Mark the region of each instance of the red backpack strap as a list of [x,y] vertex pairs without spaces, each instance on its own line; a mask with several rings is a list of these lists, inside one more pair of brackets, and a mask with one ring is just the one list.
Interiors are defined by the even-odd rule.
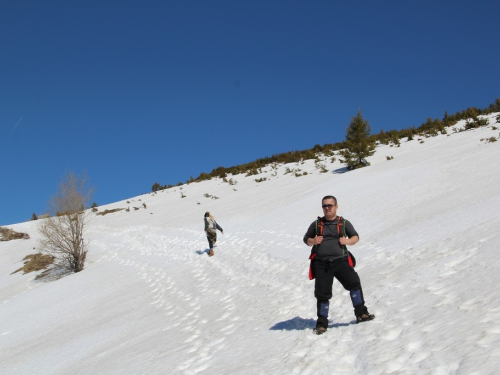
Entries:
[[[337,230],[339,237],[344,237],[345,235],[345,224],[344,226],[345,221],[340,215],[338,218],[337,226]],[[341,226],[342,228],[342,233],[341,230]]]
[[323,234],[324,223],[324,219],[320,217],[318,217],[318,219],[316,221],[316,235],[318,236],[322,236]]

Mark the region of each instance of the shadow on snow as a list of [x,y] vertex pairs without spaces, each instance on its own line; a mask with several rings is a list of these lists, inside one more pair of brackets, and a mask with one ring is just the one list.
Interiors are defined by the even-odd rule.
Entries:
[[203,250],[196,250],[196,253],[199,255],[207,254],[208,256],[209,250],[210,249],[207,249]]
[[[271,327],[270,330],[284,330],[288,331],[299,330],[304,330],[313,329],[316,325],[316,320],[311,318],[310,319],[306,319],[299,317],[295,317],[295,318],[280,322]],[[352,321],[348,323],[335,323],[329,322],[328,328],[336,328],[348,326],[356,324],[356,321]]]
[[330,173],[335,174],[341,174],[349,171],[350,170],[346,167],[342,167],[344,168],[339,168],[335,170],[334,170]]

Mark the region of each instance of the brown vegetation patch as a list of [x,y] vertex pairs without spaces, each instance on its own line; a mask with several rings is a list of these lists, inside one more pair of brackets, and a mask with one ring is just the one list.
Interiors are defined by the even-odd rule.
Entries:
[[8,241],[18,239],[30,239],[30,236],[27,234],[14,231],[13,229],[0,227],[0,232],[1,238],[0,236],[0,241]]
[[102,212],[97,213],[96,215],[101,215],[103,216],[107,214],[117,212],[125,209],[123,208],[116,208],[118,209],[106,210]]
[[12,273],[13,274],[21,271],[25,274],[36,271],[44,270],[45,269],[54,262],[55,258],[50,255],[45,255],[41,253],[33,254],[27,256],[22,260],[25,262],[23,267],[20,268]]

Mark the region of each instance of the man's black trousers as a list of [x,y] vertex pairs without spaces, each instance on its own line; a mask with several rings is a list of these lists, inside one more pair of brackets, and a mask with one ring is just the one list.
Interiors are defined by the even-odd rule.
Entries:
[[[346,258],[331,262],[319,260],[314,260],[313,265],[315,276],[315,296],[317,300],[318,325],[328,327],[328,302],[332,296],[332,286],[335,277],[345,289],[350,291],[353,304],[353,308],[364,304],[360,278],[352,266],[350,266]],[[353,291],[359,291],[356,298],[353,298]]]

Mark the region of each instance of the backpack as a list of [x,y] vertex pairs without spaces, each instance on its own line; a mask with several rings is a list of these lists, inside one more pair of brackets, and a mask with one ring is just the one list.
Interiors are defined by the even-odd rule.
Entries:
[[[346,237],[345,228],[345,222],[347,221],[340,216],[338,216],[337,231],[339,236]],[[313,262],[316,256],[316,245],[314,245],[311,250],[311,254],[309,258],[311,260],[309,270],[309,279],[312,280],[315,278],[314,271],[312,266],[312,262]],[[346,246],[343,245],[344,254],[347,254],[347,257],[349,265],[354,268],[356,264],[356,260],[352,253],[348,251]],[[324,223],[324,219],[320,217],[316,221],[316,235],[322,236],[323,234]]]
[[206,218],[206,219],[208,223],[208,230],[211,230],[216,231],[217,227],[217,224],[215,220],[210,218]]

